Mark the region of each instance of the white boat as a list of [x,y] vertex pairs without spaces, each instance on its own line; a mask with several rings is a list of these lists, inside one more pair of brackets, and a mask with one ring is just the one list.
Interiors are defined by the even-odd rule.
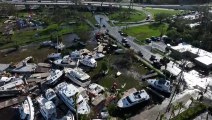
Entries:
[[95,60],[102,59],[104,56],[105,58],[105,55],[101,53],[96,53],[92,55]]
[[[56,91],[56,92],[60,98],[69,108],[71,110],[75,112],[77,112],[80,114],[89,114],[90,112],[90,108],[85,100],[79,92],[79,90],[72,84],[68,84],[65,82],[63,82],[59,84],[55,87]],[[76,110],[77,107],[77,111]]]
[[87,73],[83,72],[83,70],[79,68],[73,68],[75,69],[69,68],[68,68],[64,70],[66,74],[64,75],[67,77],[73,82],[78,85],[82,87],[84,87],[90,84],[90,77]]
[[87,89],[87,91],[95,96],[97,96],[105,91],[105,88],[100,85],[96,84],[97,83],[93,83],[89,85]]
[[49,101],[42,96],[41,96],[37,98],[37,101],[39,104],[40,111],[42,115],[45,119],[46,120],[48,120],[55,119],[57,115],[56,110],[56,108],[53,102],[51,101]]
[[63,74],[63,71],[56,69],[57,70],[53,70],[49,73],[51,74],[46,78],[47,82],[47,84],[49,84],[53,85],[57,83],[59,79]]
[[148,101],[150,98],[146,91],[144,90],[139,90],[141,91],[137,91],[133,93],[132,93],[125,97],[120,99],[117,104],[118,107],[122,108],[126,108],[131,107],[138,104],[142,102]]
[[50,101],[56,97],[56,94],[54,90],[50,88],[46,90],[45,95],[46,99]]
[[60,119],[58,120],[75,120],[74,117],[73,113],[70,111],[68,111],[67,115],[66,115]]
[[83,57],[84,58],[80,60],[80,63],[86,66],[94,68],[95,67],[97,67],[97,63],[96,60],[91,56],[87,55]]
[[17,86],[24,84],[24,81],[21,79],[17,79],[4,85],[0,87],[0,90],[5,90],[15,88]]
[[70,54],[71,59],[75,60],[80,59],[84,58],[83,57],[83,56],[80,51],[74,50],[76,51],[72,51]]
[[6,77],[2,76],[1,78],[0,76],[0,86],[1,86],[15,79],[15,77]]
[[159,80],[153,79],[151,79],[147,80],[147,81],[151,88],[152,87],[155,89],[159,90],[159,91],[164,93],[167,94],[171,94],[171,86],[170,81],[166,80],[159,79]]
[[52,101],[56,106],[59,102],[59,100],[54,90],[50,88],[46,90],[45,94],[45,98],[50,101]]
[[47,58],[50,59],[54,59],[54,60],[62,58],[61,55],[61,53],[52,53],[48,55]]
[[32,101],[32,100],[28,95],[27,98],[22,104],[19,108],[19,111],[21,120],[34,120],[35,110],[34,112],[34,107]]
[[77,61],[73,61],[69,56],[69,55],[65,56],[64,55],[63,59],[58,59],[53,62],[55,65],[63,67],[76,67],[77,63]]

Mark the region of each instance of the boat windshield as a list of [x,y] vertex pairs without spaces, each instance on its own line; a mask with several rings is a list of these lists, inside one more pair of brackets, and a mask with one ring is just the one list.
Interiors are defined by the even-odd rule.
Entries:
[[132,102],[129,97],[130,96],[126,97],[126,98],[129,103],[133,103]]

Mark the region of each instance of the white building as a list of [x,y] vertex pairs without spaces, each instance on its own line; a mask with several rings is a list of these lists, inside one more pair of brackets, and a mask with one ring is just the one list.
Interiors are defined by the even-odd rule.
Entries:
[[194,47],[193,46],[188,44],[183,44],[181,43],[177,46],[171,46],[172,54],[173,57],[178,58],[185,58],[185,57],[193,61],[199,66],[206,69],[211,69],[212,67],[212,53],[198,48]]

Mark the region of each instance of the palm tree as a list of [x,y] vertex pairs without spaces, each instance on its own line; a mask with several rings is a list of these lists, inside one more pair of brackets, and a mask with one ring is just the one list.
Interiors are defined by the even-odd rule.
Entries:
[[77,92],[76,94],[75,92],[74,98],[74,102],[76,113],[76,120],[80,119],[79,118],[78,113],[78,107],[77,100],[80,94]]
[[179,108],[177,115],[179,115],[181,110],[181,109],[185,107],[183,103],[184,102],[180,102],[177,104],[178,110]]

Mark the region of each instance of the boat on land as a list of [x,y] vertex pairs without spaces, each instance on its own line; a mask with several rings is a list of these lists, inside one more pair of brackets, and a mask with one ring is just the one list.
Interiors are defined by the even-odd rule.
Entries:
[[33,103],[31,97],[27,96],[27,98],[22,104],[19,108],[20,118],[22,120],[34,120],[34,117],[35,113]]
[[46,99],[42,96],[41,96],[37,98],[37,102],[38,102],[40,110],[40,112],[45,119],[45,120],[49,120],[54,119],[57,117],[56,108],[56,107],[53,102]]
[[[73,84],[69,84],[65,82],[63,82],[59,84],[55,87],[55,90],[58,95],[63,102],[68,106],[71,111],[76,112],[80,114],[89,114],[90,112],[90,108],[86,101],[82,96],[79,91],[78,88],[76,88]],[[76,108],[77,106],[77,110]]]
[[89,85],[91,80],[90,81],[90,77],[87,73],[83,72],[83,71],[82,69],[77,67],[78,68],[71,69],[73,68],[68,68],[64,70],[66,74],[64,75],[67,77],[74,83],[82,87],[88,86]]
[[147,80],[147,81],[150,87],[156,90],[162,94],[165,95],[170,96],[171,92],[171,86],[170,81],[162,79],[156,80],[158,79],[151,79]]
[[68,111],[68,113],[60,119],[58,120],[75,120],[74,115],[71,111]]
[[46,90],[45,94],[45,98],[50,101],[52,101],[56,106],[58,104],[59,100],[54,90],[50,88]]
[[63,74],[63,71],[56,69],[51,71],[49,76],[46,78],[47,82],[47,84],[53,85],[57,83],[60,78]]
[[62,58],[61,53],[52,53],[48,55],[47,58],[52,60],[56,60]]
[[62,59],[58,59],[53,62],[55,65],[62,67],[76,67],[77,63],[77,61],[72,60],[68,54],[66,57],[65,55]]
[[80,51],[74,50],[76,51],[72,51],[70,54],[70,58],[74,60],[82,59],[83,57],[83,56]]
[[80,63],[84,65],[92,68],[97,67],[97,61],[91,56],[87,55],[83,57],[80,61]]
[[120,108],[128,108],[136,105],[140,103],[148,101],[150,98],[150,97],[146,91],[144,90],[140,90],[135,92],[134,92],[125,97],[122,98],[118,101],[117,106]]

